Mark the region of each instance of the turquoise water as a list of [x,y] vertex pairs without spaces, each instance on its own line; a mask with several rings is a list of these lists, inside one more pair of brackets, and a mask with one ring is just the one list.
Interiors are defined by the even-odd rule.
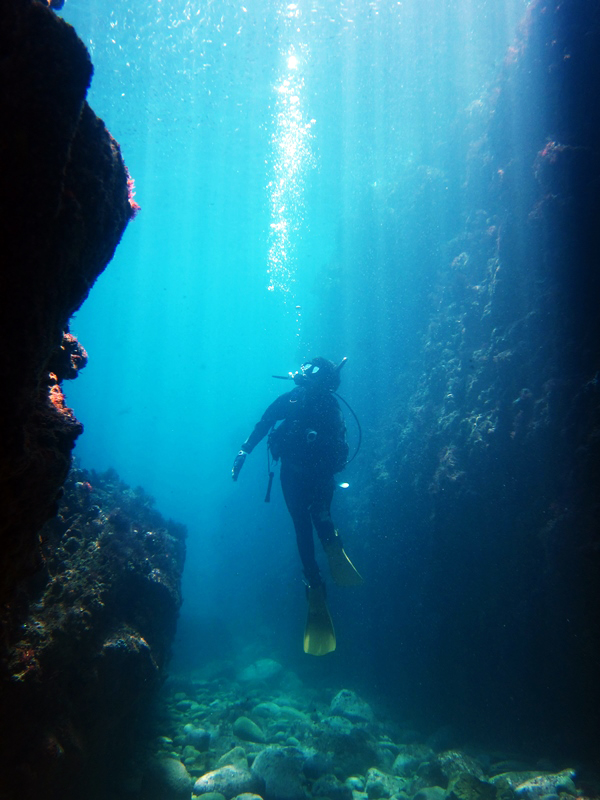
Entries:
[[[442,242],[460,214],[459,186],[463,167],[455,163],[455,142],[474,117],[498,71],[526,3],[522,1],[410,0],[403,2],[200,2],[109,3],[101,6],[68,0],[62,13],[88,46],[96,69],[88,101],[119,143],[135,184],[141,210],[71,327],[91,356],[87,369],[64,391],[86,429],[75,450],[83,466],[102,470],[113,466],[128,484],[144,486],[162,513],[186,524],[189,533],[181,627],[175,657],[185,664],[233,652],[240,642],[260,656],[276,656],[317,677],[327,674],[332,662],[306,659],[301,652],[304,596],[292,528],[277,487],[270,505],[265,505],[266,457],[260,448],[250,458],[237,485],[230,478],[233,457],[266,406],[283,390],[272,374],[285,374],[313,355],[348,359],[341,390],[363,421],[364,443],[359,457],[343,476],[350,488],[336,495],[334,511],[340,521],[352,519],[353,501],[377,460],[380,399],[392,392],[390,376],[415,378],[410,355],[425,323],[421,307],[434,281],[436,242]],[[348,675],[355,666],[367,683],[371,660],[381,656],[377,627],[369,624],[365,606],[334,594],[331,598],[340,637],[338,670]],[[424,176],[449,176],[428,220],[417,217]],[[366,538],[350,542],[370,580],[377,577],[378,555]],[[351,650],[343,621],[361,615],[372,639]],[[402,241],[389,241],[385,227],[403,215]],[[348,417],[351,446],[356,443],[356,428]]]

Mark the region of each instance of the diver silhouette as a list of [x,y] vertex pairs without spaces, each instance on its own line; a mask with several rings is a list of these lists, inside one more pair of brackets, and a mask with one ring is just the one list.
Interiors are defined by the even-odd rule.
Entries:
[[344,418],[334,393],[340,385],[340,372],[347,359],[337,365],[321,356],[301,366],[301,370],[288,376],[296,385],[294,389],[278,397],[266,410],[235,458],[232,473],[233,481],[237,480],[247,456],[269,432],[268,446],[274,461],[281,460],[280,478],[285,501],[294,525],[298,549],[307,586],[308,614],[304,637],[304,652],[314,655],[323,655],[334,650],[336,646],[333,624],[327,607],[325,587],[315,556],[313,524],[326,555],[334,582],[341,586],[358,586],[364,581],[345,553],[341,538],[332,521],[330,508],[335,486],[334,475],[343,469],[349,459]]

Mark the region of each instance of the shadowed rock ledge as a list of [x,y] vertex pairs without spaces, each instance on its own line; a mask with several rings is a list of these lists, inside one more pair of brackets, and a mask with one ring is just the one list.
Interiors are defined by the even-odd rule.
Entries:
[[127,760],[138,717],[159,682],[168,655],[180,603],[180,580],[184,554],[184,529],[162,519],[141,490],[131,491],[112,474],[101,476],[74,471],[62,491],[71,463],[71,451],[82,426],[64,402],[60,381],[73,378],[88,359],[84,349],[69,332],[68,323],[111,258],[127,224],[138,208],[132,198],[132,185],[117,143],[84,100],[93,73],[88,53],[72,28],[42,3],[31,0],[0,0],[0,156],[2,179],[0,183],[0,332],[3,387],[0,396],[0,798],[117,797],[106,785]]

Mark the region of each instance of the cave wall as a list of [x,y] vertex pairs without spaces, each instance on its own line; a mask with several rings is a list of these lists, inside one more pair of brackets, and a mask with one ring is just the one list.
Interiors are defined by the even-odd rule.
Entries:
[[424,371],[410,402],[397,453],[400,481],[429,496],[432,557],[426,581],[427,593],[445,613],[437,666],[431,680],[441,705],[480,731],[495,724],[530,745],[590,754],[598,735],[599,565],[600,330],[599,325],[600,254],[597,235],[600,225],[600,137],[594,93],[600,77],[600,29],[593,3],[536,3],[531,6],[515,46],[508,53],[499,84],[491,97],[488,127],[468,155],[470,172],[466,195],[485,204],[472,209],[462,234],[451,243],[445,267],[440,272],[422,354]]
[[1,183],[0,188],[0,237],[2,252],[0,284],[2,359],[4,384],[0,399],[0,508],[0,599],[5,631],[10,624],[16,582],[40,566],[38,531],[56,509],[57,495],[69,469],[71,448],[82,427],[63,401],[59,382],[72,377],[85,362],[85,354],[68,333],[68,320],[83,302],[95,280],[108,263],[134,210],[129,192],[128,175],[117,144],[84,100],[93,73],[89,55],[73,29],[40,2],[21,0],[2,0],[0,7],[0,105],[4,122],[0,130]]
[[0,155],[2,174],[0,185],[0,331],[3,386],[0,398],[0,797],[5,800],[43,796],[48,798],[132,796],[133,759],[143,748],[145,731],[140,729],[166,665],[180,605],[185,530],[161,518],[143,491],[126,488],[115,474],[90,474],[76,468],[69,474],[72,448],[83,427],[65,404],[60,382],[74,378],[87,361],[87,352],[69,331],[69,321],[112,256],[127,224],[139,208],[133,200],[133,186],[118,145],[84,99],[93,73],[88,53],[72,28],[37,0],[0,0]]
[[[396,213],[384,220],[389,248],[374,280],[390,288],[389,306],[398,304],[407,264],[413,264],[412,281],[421,276],[419,323],[406,332],[400,316],[388,325],[399,334],[356,359],[365,394],[373,399],[365,413],[366,440],[358,480],[366,488],[351,503],[345,525],[354,528],[358,560],[372,561],[383,596],[397,600],[371,614],[372,639],[385,644],[385,657],[369,667],[401,711],[431,725],[449,723],[460,736],[481,742],[500,742],[520,751],[592,760],[600,730],[599,651],[600,479],[600,243],[600,131],[596,93],[600,78],[600,22],[594,2],[577,0],[567,3],[532,2],[495,85],[452,133],[453,163],[446,173],[423,169],[422,187],[431,198],[419,212],[435,243],[440,229],[437,199],[447,185],[453,187],[455,231],[421,260],[421,243],[396,246],[419,192],[407,180],[390,193]],[[347,253],[365,262],[365,225]],[[366,642],[369,636],[356,621],[355,639]],[[358,315],[359,335],[368,335],[368,323]],[[379,374],[382,350],[386,381]]]

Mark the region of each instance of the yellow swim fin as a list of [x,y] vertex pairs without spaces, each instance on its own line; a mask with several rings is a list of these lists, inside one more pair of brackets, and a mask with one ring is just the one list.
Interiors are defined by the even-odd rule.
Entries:
[[324,549],[328,559],[331,575],[336,585],[343,587],[348,587],[359,586],[365,582],[350,560],[344,550],[336,530],[336,537],[332,542],[324,546]]
[[336,646],[335,633],[332,620],[326,602],[324,584],[308,587],[308,613],[304,636],[304,652],[316,656],[324,655],[335,650]]

